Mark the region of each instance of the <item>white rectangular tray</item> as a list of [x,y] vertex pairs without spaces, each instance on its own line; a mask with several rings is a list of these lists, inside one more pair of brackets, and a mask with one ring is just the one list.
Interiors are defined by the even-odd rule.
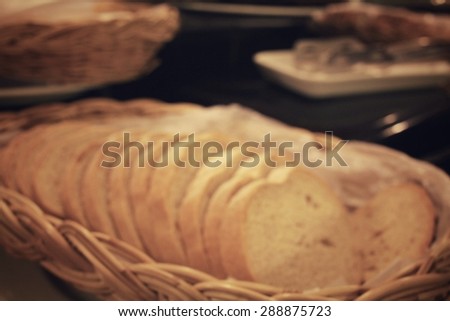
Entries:
[[391,91],[420,88],[432,87],[446,84],[450,79],[450,64],[445,61],[423,62],[392,64],[387,67],[373,65],[359,66],[348,71],[331,73],[320,71],[309,71],[296,67],[293,50],[262,51],[254,55],[253,60],[260,68],[265,76],[283,86],[300,94],[315,98],[322,98]]

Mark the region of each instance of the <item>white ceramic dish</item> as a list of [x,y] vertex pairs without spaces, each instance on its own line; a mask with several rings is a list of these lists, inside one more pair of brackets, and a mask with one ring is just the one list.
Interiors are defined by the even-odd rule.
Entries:
[[293,51],[289,50],[262,51],[254,55],[254,62],[259,66],[266,77],[295,92],[314,98],[322,98],[362,94],[430,87],[443,85],[450,80],[450,64],[445,61],[393,64],[388,66],[366,65],[360,65],[346,71],[331,73],[323,71],[309,71],[299,68],[295,64]]

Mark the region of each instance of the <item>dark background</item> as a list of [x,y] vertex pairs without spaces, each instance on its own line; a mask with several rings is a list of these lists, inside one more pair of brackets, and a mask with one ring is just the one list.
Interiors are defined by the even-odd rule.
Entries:
[[[171,102],[188,101],[208,106],[219,104],[239,103],[289,124],[306,128],[315,131],[332,131],[341,138],[372,141],[398,149],[418,158],[430,161],[450,172],[450,146],[448,128],[450,124],[450,92],[448,88],[431,88],[328,99],[314,100],[291,92],[262,78],[251,58],[257,51],[290,48],[296,40],[321,36],[311,26],[309,18],[269,17],[202,13],[186,11],[182,13],[182,29],[173,42],[166,45],[159,55],[162,63],[154,72],[136,81],[107,87],[90,92],[85,96],[101,96],[125,99],[140,97],[152,97]],[[398,133],[399,122],[406,128]]]

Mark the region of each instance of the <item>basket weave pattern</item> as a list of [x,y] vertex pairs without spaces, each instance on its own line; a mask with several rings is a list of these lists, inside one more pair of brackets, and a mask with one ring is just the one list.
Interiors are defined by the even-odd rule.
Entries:
[[48,24],[37,23],[8,24],[0,26],[0,74],[4,77],[27,82],[42,83],[77,83],[100,84],[124,81],[150,71],[157,63],[155,56],[163,44],[171,40],[178,28],[179,23],[177,11],[169,6],[163,5],[154,7],[128,5],[135,14],[133,19],[119,19],[108,21],[94,21],[77,24],[73,23]]
[[[382,282],[326,288],[301,292],[287,292],[282,289],[253,282],[246,282],[229,279],[222,280],[189,267],[157,262],[146,254],[124,242],[106,235],[91,231],[76,222],[59,219],[46,213],[33,201],[17,192],[5,187],[0,184],[0,245],[13,255],[30,260],[37,261],[47,270],[78,289],[106,300],[383,300],[422,300],[445,299],[449,297],[450,289],[450,234],[442,237],[432,245],[427,257],[401,269],[391,272]],[[94,99],[72,104],[70,108],[62,108],[65,104],[56,104],[34,109],[30,109],[16,114],[0,113],[0,147],[14,133],[45,122],[56,122],[66,119],[98,116],[107,111],[108,115],[118,115],[124,113],[145,114],[152,111],[148,109],[149,101],[144,109],[137,102],[120,103],[104,99]],[[177,108],[196,108],[191,105],[182,104]],[[155,106],[162,104],[155,101]]]
[[288,293],[280,289],[256,283],[231,280],[220,280],[202,272],[186,267],[156,262],[146,255],[123,242],[111,238],[105,235],[89,231],[78,223],[60,220],[46,214],[35,204],[25,197],[4,187],[0,187],[0,242],[11,254],[30,260],[39,261],[43,267],[61,279],[71,284],[78,289],[108,300],[382,300],[410,300],[414,299],[429,300],[447,297],[450,290],[450,242],[448,238],[433,248],[429,258],[399,271],[395,277],[376,287],[371,288],[363,285],[345,286],[298,293]]

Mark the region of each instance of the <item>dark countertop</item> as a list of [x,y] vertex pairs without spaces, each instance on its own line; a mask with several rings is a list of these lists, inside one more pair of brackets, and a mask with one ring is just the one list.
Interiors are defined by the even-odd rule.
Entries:
[[0,301],[5,300],[50,300],[54,301],[61,300],[67,300],[71,298],[69,294],[66,293],[54,283],[47,273],[40,267],[38,263],[23,260],[15,258],[4,252],[0,246]]

